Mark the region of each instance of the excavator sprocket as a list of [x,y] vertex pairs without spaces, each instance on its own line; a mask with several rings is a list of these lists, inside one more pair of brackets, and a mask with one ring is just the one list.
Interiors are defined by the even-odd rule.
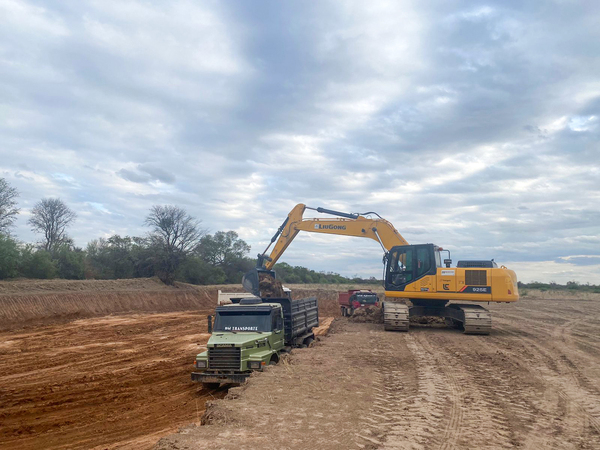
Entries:
[[387,331],[409,331],[409,308],[407,305],[397,302],[387,301],[383,303],[384,321],[384,329]]

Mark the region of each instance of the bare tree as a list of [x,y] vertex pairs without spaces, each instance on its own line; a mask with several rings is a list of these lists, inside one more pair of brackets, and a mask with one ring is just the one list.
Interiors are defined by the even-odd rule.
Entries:
[[150,238],[152,245],[157,251],[157,271],[160,278],[167,284],[173,284],[177,270],[187,255],[197,246],[205,231],[199,228],[200,222],[188,214],[184,209],[170,205],[160,206],[154,205],[145,221],[146,225],[152,227]]
[[44,241],[42,241],[42,247],[47,251],[52,253],[62,244],[73,242],[66,234],[66,229],[77,217],[75,213],[60,199],[44,198],[35,205],[31,212],[31,216],[28,222],[32,227],[32,231],[44,234]]
[[19,194],[17,190],[9,185],[7,181],[3,178],[0,178],[0,234],[7,234],[8,230],[13,224],[19,211],[16,207],[17,204],[16,199]]

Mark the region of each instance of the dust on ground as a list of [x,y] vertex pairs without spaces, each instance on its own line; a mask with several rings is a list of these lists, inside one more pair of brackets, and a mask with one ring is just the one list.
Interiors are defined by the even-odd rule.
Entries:
[[194,356],[201,351],[208,338],[206,312],[179,312],[158,314],[137,314],[78,320],[68,324],[37,328],[32,331],[0,333],[0,448],[5,449],[76,448],[87,449],[99,446],[104,449],[119,442],[119,448],[137,448],[150,446],[163,434],[184,424],[198,420],[206,400],[225,395],[225,389],[209,391],[191,382],[190,375]]
[[344,318],[336,319],[329,334],[313,347],[296,351],[289,360],[250,380],[246,387],[232,391],[229,399],[210,402],[203,427],[189,427],[179,433],[160,440],[155,450],[270,448],[307,449],[385,448],[404,449],[506,449],[513,448],[600,449],[600,301],[579,299],[527,299],[515,304],[492,305],[494,326],[490,336],[468,336],[456,330],[411,324],[409,333],[385,332],[379,324],[351,322]]

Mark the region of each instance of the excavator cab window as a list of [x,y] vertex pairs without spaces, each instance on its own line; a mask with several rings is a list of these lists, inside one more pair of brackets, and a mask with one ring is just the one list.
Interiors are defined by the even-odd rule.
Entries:
[[423,245],[405,246],[401,246],[393,247],[390,251],[387,262],[385,283],[387,290],[403,290],[406,285],[427,275],[436,274],[436,263],[433,246],[432,244],[421,244]]
[[409,283],[413,280],[413,256],[414,250],[413,246],[406,246],[402,247],[397,247],[390,252],[386,282],[397,287],[403,286]]

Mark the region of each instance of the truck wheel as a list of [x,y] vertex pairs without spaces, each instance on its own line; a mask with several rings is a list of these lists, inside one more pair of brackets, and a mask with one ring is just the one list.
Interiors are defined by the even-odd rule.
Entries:
[[306,347],[309,347],[314,340],[312,337],[310,337],[306,339],[304,343]]
[[219,388],[220,384],[221,383],[203,383],[203,386],[208,389],[215,389]]

